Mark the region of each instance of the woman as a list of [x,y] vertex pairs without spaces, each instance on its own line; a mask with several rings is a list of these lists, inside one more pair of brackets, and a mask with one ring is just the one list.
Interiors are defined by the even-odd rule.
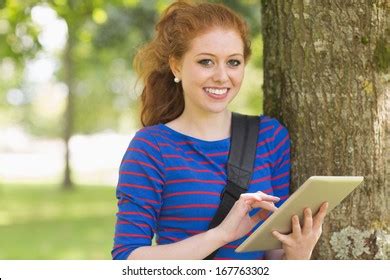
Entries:
[[[166,9],[156,27],[156,36],[149,44],[139,51],[135,59],[135,67],[144,83],[141,120],[144,126],[133,138],[123,158],[117,190],[118,208],[114,248],[112,254],[114,259],[202,259],[218,249],[215,259],[260,259],[269,258],[308,259],[321,233],[321,227],[326,211],[326,204],[314,218],[308,209],[305,213],[304,227],[293,217],[293,234],[285,235],[275,232],[276,238],[283,242],[283,249],[266,252],[234,253],[235,249],[268,214],[287,199],[289,186],[289,138],[287,130],[277,120],[261,115],[254,173],[247,193],[242,195],[219,226],[208,230],[208,226],[218,207],[220,200],[220,194],[226,183],[226,166],[230,143],[231,112],[226,107],[238,93],[244,76],[245,65],[250,57],[250,46],[246,24],[239,16],[225,6],[210,3],[194,4],[180,1],[172,4]],[[151,246],[153,235],[157,236],[157,245]]]

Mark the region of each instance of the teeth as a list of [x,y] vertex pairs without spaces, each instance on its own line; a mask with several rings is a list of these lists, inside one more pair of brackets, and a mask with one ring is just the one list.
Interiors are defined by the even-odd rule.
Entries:
[[228,89],[227,88],[221,89],[205,88],[206,91],[210,93],[218,95],[222,95],[226,93]]

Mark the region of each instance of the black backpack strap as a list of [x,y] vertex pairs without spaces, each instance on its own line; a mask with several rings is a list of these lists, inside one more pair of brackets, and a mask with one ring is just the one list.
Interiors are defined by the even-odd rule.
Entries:
[[[231,141],[228,161],[227,166],[227,184],[221,194],[221,201],[218,209],[209,226],[209,229],[213,228],[219,225],[227,215],[234,204],[239,198],[241,194],[246,192],[252,176],[256,153],[257,143],[259,131],[259,124],[260,118],[257,116],[249,116],[236,113],[232,113],[231,132]],[[218,250],[216,250],[204,259],[213,259]]]

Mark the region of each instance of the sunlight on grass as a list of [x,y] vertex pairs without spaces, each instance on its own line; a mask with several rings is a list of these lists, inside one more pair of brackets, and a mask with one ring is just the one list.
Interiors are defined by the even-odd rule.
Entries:
[[15,185],[0,186],[0,228],[1,242],[0,259],[110,259],[115,219],[116,206],[115,189],[106,187],[90,186],[77,186],[73,192],[62,191],[59,186],[45,185],[41,186]]

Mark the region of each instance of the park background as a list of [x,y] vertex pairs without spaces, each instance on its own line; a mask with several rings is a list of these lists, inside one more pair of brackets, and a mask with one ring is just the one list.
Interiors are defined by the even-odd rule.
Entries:
[[[114,230],[116,206],[115,189],[120,161],[133,135],[139,127],[139,102],[140,86],[132,69],[132,59],[137,49],[152,37],[154,25],[159,15],[173,1],[163,0],[0,0],[0,259],[110,259]],[[263,114],[263,34],[269,37],[266,62],[271,69],[276,50],[281,58],[280,65],[266,74],[267,114],[278,117],[291,131],[293,144],[301,150],[293,150],[293,155],[300,155],[302,164],[293,164],[294,177],[293,189],[309,175],[342,175],[367,175],[368,186],[374,186],[369,191],[360,193],[335,214],[333,218],[344,216],[356,217],[361,209],[374,215],[372,225],[364,227],[369,215],[350,223],[339,217],[338,233],[333,240],[334,244],[321,246],[349,247],[347,251],[334,252],[317,258],[341,258],[354,259],[389,258],[390,246],[389,223],[389,173],[385,164],[390,161],[389,145],[367,149],[379,162],[372,171],[367,167],[372,158],[365,159],[362,149],[369,142],[389,143],[390,138],[383,128],[390,121],[383,106],[389,103],[389,38],[382,39],[380,30],[386,30],[389,37],[389,28],[372,27],[371,35],[360,35],[367,25],[349,28],[360,20],[358,13],[378,12],[378,22],[389,23],[389,7],[386,1],[339,1],[319,7],[319,12],[309,7],[311,1],[220,0],[245,17],[251,27],[252,57],[247,66],[245,79],[239,95],[230,106],[232,110],[249,114]],[[359,126],[359,120],[354,113],[347,114],[334,110],[328,124],[316,118],[322,114],[320,103],[309,107],[313,102],[305,90],[297,90],[294,75],[288,74],[290,70],[312,76],[329,70],[327,64],[349,67],[348,63],[335,60],[333,50],[324,40],[313,39],[317,63],[313,62],[310,51],[306,52],[304,43],[297,47],[302,51],[291,52],[296,46],[289,25],[282,22],[283,15],[289,21],[306,19],[325,27],[328,19],[333,24],[338,24],[345,37],[355,39],[363,47],[371,44],[371,36],[379,34],[379,54],[374,46],[372,50],[374,61],[379,65],[373,81],[364,78],[372,72],[365,73],[352,93],[364,93],[369,97],[375,95],[375,100],[368,99],[361,110],[379,111],[368,117],[377,120],[373,134],[357,131],[358,142],[336,137],[345,133],[332,129],[332,141],[317,133],[317,129],[327,134],[328,125],[334,122],[343,124],[345,116],[356,116],[354,122]],[[305,89],[312,92],[316,102],[325,102],[315,94],[325,91],[327,104],[338,105],[331,83],[317,90],[324,83],[321,77]],[[376,199],[382,203],[373,211],[352,206],[363,197],[375,196],[375,190],[379,195]],[[334,86],[343,89],[336,83],[345,84],[345,77],[356,75],[351,66],[351,72],[339,72]],[[334,16],[333,9],[348,13],[346,26]],[[270,92],[294,92],[295,89],[307,96],[277,94],[272,98]],[[360,160],[353,169],[351,161],[338,159],[346,156]],[[274,33],[287,42],[274,44],[271,38]],[[325,162],[326,154],[325,149],[332,153],[331,159]],[[363,54],[365,63],[371,59],[369,52]],[[283,59],[295,64],[287,69]],[[303,67],[306,62],[307,70],[294,69],[295,65]],[[352,56],[360,54],[357,48],[351,51]],[[336,36],[320,31],[321,36]],[[383,240],[374,245],[368,240]],[[347,99],[355,103],[355,98],[348,95]],[[326,5],[336,5],[328,11]],[[316,117],[308,117],[316,110]]]

